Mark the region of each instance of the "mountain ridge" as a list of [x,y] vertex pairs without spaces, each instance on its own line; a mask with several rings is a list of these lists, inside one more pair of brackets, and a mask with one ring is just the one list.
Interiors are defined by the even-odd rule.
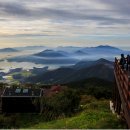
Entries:
[[112,81],[114,78],[113,67],[111,66],[113,66],[112,62],[110,62],[106,60],[107,61],[105,62],[104,62],[105,60],[101,59],[94,62],[94,63],[85,67],[79,67],[79,69],[78,69],[74,67],[70,67],[60,68],[50,71],[47,72],[43,74],[32,77],[30,77],[27,79],[25,79],[25,82],[30,82],[32,81],[36,83],[40,82],[48,84],[49,83],[53,84],[58,83],[56,84],[61,83],[59,84],[64,83],[65,83],[81,80],[93,77],[96,77],[110,81]]
[[36,54],[34,54],[35,56],[46,57],[65,57],[65,55],[66,57],[65,52],[61,51],[56,51],[47,49],[45,50],[40,52]]
[[13,48],[2,48],[4,49],[0,49],[0,52],[3,52],[1,53],[6,52],[17,52],[19,51]]

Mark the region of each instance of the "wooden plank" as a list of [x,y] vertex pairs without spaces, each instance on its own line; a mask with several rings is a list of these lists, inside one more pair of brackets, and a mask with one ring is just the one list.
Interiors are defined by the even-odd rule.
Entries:
[[124,82],[124,88],[127,92],[128,94],[128,82]]
[[130,102],[128,102],[128,108],[130,111]]
[[127,102],[126,101],[127,97],[125,95],[125,99],[122,92],[122,91],[120,87],[119,80],[118,82],[117,76],[115,72],[114,70],[114,72],[116,81],[119,92],[122,104],[122,105],[124,112],[125,118],[128,125],[128,128],[130,128],[130,109],[127,109],[130,107],[127,106]]

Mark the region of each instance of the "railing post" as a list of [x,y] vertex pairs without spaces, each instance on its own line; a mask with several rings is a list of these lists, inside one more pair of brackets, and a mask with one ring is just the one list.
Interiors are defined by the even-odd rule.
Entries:
[[[115,84],[113,90],[113,102],[114,112],[116,109],[116,94],[117,90],[116,92],[117,88],[116,83],[116,77],[115,79]],[[116,68],[117,70],[116,65],[116,58],[115,56],[114,69],[114,73],[116,73]]]

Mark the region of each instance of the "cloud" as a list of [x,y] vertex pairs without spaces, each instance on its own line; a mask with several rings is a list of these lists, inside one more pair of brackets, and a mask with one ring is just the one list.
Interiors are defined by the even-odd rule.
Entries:
[[8,15],[17,16],[21,17],[19,16],[29,16],[30,14],[29,10],[26,8],[26,6],[17,2],[10,2],[8,3],[0,2],[0,9],[1,15],[3,12],[3,15]]
[[53,37],[57,36],[55,37],[60,36],[62,35],[55,35],[41,34],[31,34],[33,33],[29,34],[30,33],[26,34],[16,34],[12,35],[6,34],[8,35],[1,35],[0,37],[3,37],[8,38],[6,37],[10,38],[14,38],[17,37],[19,38],[22,37],[20,38],[25,37]]
[[114,12],[115,12],[121,15],[121,14],[127,16],[125,15],[129,16],[130,12],[130,0],[97,0],[104,3],[108,5],[113,11]]
[[[99,22],[99,24],[121,24],[129,24],[129,18],[125,18],[121,17],[117,18],[118,17],[114,17],[115,11],[115,9],[113,9],[113,13],[112,15],[112,10],[110,10],[106,8],[106,10],[102,10],[98,9],[88,8],[87,1],[86,4],[86,9],[83,5],[83,9],[82,7],[82,3],[80,6],[79,4],[79,10],[76,5],[74,5],[71,1],[68,1],[68,4],[72,5],[73,4],[73,9],[72,6],[68,6],[67,9],[66,9],[63,5],[65,2],[66,1],[62,2],[61,8],[59,4],[59,8],[56,8],[56,1],[58,0],[54,0],[53,5],[54,6],[42,7],[32,7],[28,6],[31,5],[31,2],[27,4],[19,2],[10,2],[6,3],[2,2],[0,4],[0,12],[9,17],[15,17],[18,19],[29,20],[44,19],[48,19],[58,21],[62,20],[74,22],[75,20],[78,21],[84,21],[82,20],[91,21],[89,20]],[[102,2],[106,2],[105,3],[114,7],[121,7],[121,9],[116,10],[122,13],[126,12],[130,12],[130,9],[126,8],[127,6],[124,7],[124,8],[119,4],[123,1],[120,0],[120,1],[118,4],[117,0],[114,0],[117,2],[112,2],[112,0],[109,2],[105,0],[105,1],[102,0]],[[85,4],[84,0],[82,0],[81,0],[81,4],[82,2]],[[44,2],[48,3],[46,2],[50,3],[50,1],[49,0]],[[100,5],[99,2],[98,5]],[[63,6],[63,8],[62,10],[62,6]],[[40,6],[40,3],[39,4]],[[96,3],[95,4],[96,6]]]
[[[130,4],[130,0],[90,0],[35,0],[8,0],[4,1],[0,0],[0,26],[1,28],[0,33],[1,37],[7,36],[20,37],[35,37],[35,38],[47,37],[49,38],[55,36],[59,37],[64,36],[64,39],[72,38],[76,41],[76,37],[81,37],[83,34],[83,37],[91,35],[96,35],[101,34],[101,36],[106,35],[110,35],[120,34],[124,36],[126,34],[130,34],[129,27],[130,29],[130,16],[129,18],[130,10],[129,6]],[[99,40],[99,38],[96,39]]]

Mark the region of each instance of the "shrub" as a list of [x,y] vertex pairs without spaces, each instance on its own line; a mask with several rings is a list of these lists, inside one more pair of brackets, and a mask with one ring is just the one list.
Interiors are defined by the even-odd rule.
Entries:
[[43,98],[42,102],[43,108],[42,113],[44,116],[46,120],[50,120],[63,116],[71,116],[79,107],[80,100],[80,96],[78,95],[77,91],[69,89],[67,89],[59,93],[47,98]]

